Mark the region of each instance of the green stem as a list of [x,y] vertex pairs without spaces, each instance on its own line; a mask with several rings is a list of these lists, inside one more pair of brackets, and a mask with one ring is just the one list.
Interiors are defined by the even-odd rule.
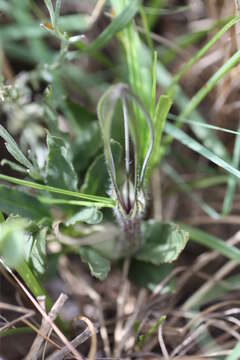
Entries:
[[[35,297],[44,296],[46,297],[46,311],[49,312],[53,305],[52,301],[50,297],[46,291],[40,284],[28,265],[27,262],[23,261],[16,269],[17,272],[20,276],[26,285]],[[60,329],[64,332],[68,332],[69,328],[67,324],[59,317],[56,318],[56,323]]]
[[46,296],[46,310],[48,311],[50,310],[52,306],[52,302],[48,294],[47,293],[40,284],[32,272],[30,268],[27,263],[24,260],[16,269],[16,270],[27,286],[32,293],[36,298],[40,296]]

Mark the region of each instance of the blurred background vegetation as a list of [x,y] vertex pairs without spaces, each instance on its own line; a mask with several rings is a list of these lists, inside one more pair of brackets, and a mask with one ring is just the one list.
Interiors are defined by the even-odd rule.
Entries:
[[[81,189],[85,193],[106,196],[109,185],[103,154],[103,146],[96,114],[98,99],[112,84],[119,82],[127,83],[144,104],[153,118],[161,113],[161,107],[156,112],[159,96],[165,94],[173,98],[173,104],[167,118],[163,139],[157,151],[155,167],[150,182],[146,218],[184,223],[190,232],[191,241],[175,265],[162,268],[161,277],[153,278],[154,270],[136,264],[130,274],[137,284],[128,289],[127,303],[131,309],[123,314],[126,318],[132,312],[144,287],[154,290],[161,279],[172,274],[160,297],[147,292],[143,309],[143,318],[135,320],[135,340],[126,344],[124,355],[134,358],[165,358],[185,355],[194,358],[239,359],[239,348],[232,352],[239,339],[239,252],[238,248],[240,211],[239,202],[238,170],[240,157],[239,118],[240,28],[238,22],[238,2],[230,0],[147,0],[142,2],[133,0],[81,0],[62,0],[59,18],[51,20],[46,4],[50,1],[34,0],[0,0],[0,104],[1,124],[9,131],[36,168],[43,168],[47,152],[46,139],[47,131],[69,142],[77,180],[72,177],[71,188],[60,178],[51,179],[50,185],[71,190]],[[91,279],[77,258],[67,258],[61,248],[61,261],[57,264],[58,249],[50,248],[47,272],[43,281],[54,300],[62,289],[71,296],[63,317],[68,322],[81,312],[93,319],[98,318],[96,303],[103,310],[111,340],[117,315],[115,306],[122,272],[115,267],[104,284]],[[0,352],[4,359],[22,359],[33,338],[25,327],[17,345],[15,336],[5,336]],[[1,173],[21,178],[26,176],[26,169],[13,163],[1,140]],[[17,287],[2,275],[2,302],[21,303],[21,298],[15,296]],[[98,359],[108,355],[104,341],[98,347]],[[147,140],[144,127],[140,121],[139,130],[143,148]],[[113,130],[114,137],[120,141],[122,134],[118,124]],[[89,290],[74,290],[77,276],[82,277],[79,287],[85,287]],[[162,317],[165,313],[167,317],[162,337]],[[111,214],[105,210],[106,219],[113,221]],[[36,171],[31,177],[37,181],[40,175]],[[80,351],[87,354],[88,347],[86,343]],[[97,302],[89,288],[100,298]],[[72,212],[67,207],[60,211]],[[89,182],[89,173],[95,178]],[[19,197],[19,206],[25,203]],[[54,215],[59,218],[58,209]],[[76,328],[74,334],[80,331]]]

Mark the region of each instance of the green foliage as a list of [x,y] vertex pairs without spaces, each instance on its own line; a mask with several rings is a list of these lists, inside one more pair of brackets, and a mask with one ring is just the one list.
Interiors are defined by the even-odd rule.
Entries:
[[3,258],[4,262],[10,267],[15,268],[21,265],[24,259],[24,249],[23,244],[25,240],[25,234],[24,229],[26,225],[26,221],[22,219],[16,219],[12,218],[5,222],[0,222],[0,253]]
[[[167,264],[156,265],[150,264],[152,263],[140,261],[133,259],[131,264],[129,276],[131,280],[139,286],[144,287],[152,291],[153,291],[160,282],[171,272],[173,268],[172,264],[167,263]],[[162,289],[162,294],[169,291],[173,291],[174,287],[174,281],[173,281]]]
[[171,223],[163,223],[155,221],[150,220],[150,221],[143,223],[143,245],[136,254],[137,259],[145,262],[149,262],[155,265],[159,265],[165,263],[170,263],[177,259],[177,258],[187,244],[189,237],[189,233],[181,229],[178,225]]
[[79,222],[84,222],[91,225],[100,223],[102,221],[103,217],[102,213],[94,207],[92,208],[87,208],[80,211],[75,214],[65,222],[66,226],[70,226],[74,225]]
[[47,138],[48,152],[48,158],[46,172],[46,180],[49,185],[52,186],[70,190],[71,191],[76,191],[78,183],[78,178],[73,166],[72,161],[72,155],[70,145],[64,140],[60,138],[54,137],[48,134]]
[[[14,158],[16,160],[22,165],[23,165],[23,169],[21,166],[21,170],[26,169],[26,172],[31,176],[36,179],[39,179],[39,172],[37,168],[28,160],[19,148],[17,144],[10,134],[7,131],[7,130],[0,125],[0,136],[5,140],[5,144],[6,148],[8,151]],[[15,170],[17,169],[17,165],[14,164]]]
[[21,216],[29,219],[38,221],[45,217],[51,217],[47,206],[42,204],[35,197],[28,194],[24,192],[19,189],[10,188],[4,185],[0,185],[0,199],[1,197],[0,205],[0,209],[5,213],[9,215],[12,214]]
[[104,280],[107,276],[110,270],[110,261],[105,258],[93,249],[89,248],[91,247],[85,246],[87,247],[80,247],[77,251],[77,252],[80,256],[83,262],[87,264],[90,270],[92,276],[96,277],[100,280]]
[[32,270],[34,274],[39,275],[40,275],[44,274],[46,267],[46,237],[48,229],[47,227],[42,227],[44,228],[37,228],[32,230],[30,229],[27,230],[27,236],[25,237],[25,241],[23,245],[24,250],[25,254],[25,260],[28,264]]
[[[96,157],[96,158],[87,170],[85,178],[83,184],[81,188],[81,192],[91,194],[101,195],[105,195],[109,187],[109,181],[107,180],[109,175],[105,160],[104,154],[103,154]],[[116,165],[120,165],[120,161],[122,156],[122,149],[120,144],[112,140],[111,142],[111,146],[113,157],[114,162]]]
[[218,238],[203,231],[193,227],[186,225],[182,225],[182,228],[189,233],[189,236],[191,240],[218,252],[224,256],[228,258],[237,261],[239,264],[240,260],[240,251],[237,247],[233,246]]

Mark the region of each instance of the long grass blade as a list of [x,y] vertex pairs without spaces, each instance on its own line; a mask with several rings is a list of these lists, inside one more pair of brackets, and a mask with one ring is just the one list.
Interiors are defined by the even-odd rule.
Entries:
[[208,149],[192,138],[180,129],[177,127],[169,123],[166,123],[165,129],[164,129],[167,134],[176,139],[183,144],[189,148],[212,162],[227,171],[231,174],[239,178],[240,178],[240,171],[235,168],[227,162],[219,157]]
[[220,218],[220,214],[219,214],[210,206],[204,201],[195,193],[192,190],[191,186],[190,186],[185,182],[184,181],[175,169],[173,168],[168,164],[164,164],[163,169],[163,170],[170,178],[179,188],[182,191],[196,203],[204,212],[212,218],[214,219],[218,219]]
[[184,224],[180,226],[189,233],[190,239],[191,240],[218,252],[224,256],[232,260],[234,260],[240,263],[240,250],[234,246],[230,245],[222,240],[216,237],[196,228],[188,226],[189,225],[184,225]]
[[103,205],[108,205],[114,207],[116,203],[112,199],[99,196],[89,195],[77,192],[67,190],[53,187],[32,182],[0,174],[0,179],[12,183],[23,186],[32,188],[37,190],[41,190],[45,191],[64,195],[72,197],[75,197],[91,201],[100,203]]

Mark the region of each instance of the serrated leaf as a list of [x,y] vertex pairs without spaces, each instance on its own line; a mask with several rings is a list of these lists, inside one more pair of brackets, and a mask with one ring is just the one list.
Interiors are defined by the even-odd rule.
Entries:
[[48,158],[46,174],[46,180],[49,185],[73,191],[77,191],[78,180],[77,175],[73,166],[72,161],[72,157],[70,145],[64,140],[60,138],[52,136],[49,133],[47,137],[48,153]]
[[29,264],[35,274],[40,274],[42,275],[45,271],[46,248],[46,241],[47,227],[46,227],[36,232],[30,233],[28,235],[25,239],[24,247],[25,257],[26,262]]
[[65,225],[68,226],[74,225],[79,222],[84,222],[91,225],[100,223],[102,220],[103,216],[102,212],[98,210],[94,207],[90,208],[86,208],[73,215],[72,217],[65,222]]
[[14,189],[0,184],[0,210],[9,215],[10,214],[18,215],[34,220],[40,220],[44,217],[50,217],[50,215],[47,207],[42,204],[34,197],[18,189]]
[[85,246],[87,247],[80,247],[77,251],[81,258],[83,262],[87,264],[90,270],[92,276],[96,277],[100,280],[104,280],[107,276],[110,270],[110,261],[105,258],[95,251],[89,247]]
[[157,265],[165,263],[170,263],[177,259],[180,254],[186,245],[189,238],[189,236],[187,232],[183,230],[177,225],[173,223],[163,223],[155,221],[150,220],[150,221],[143,223],[143,235],[144,243],[143,245],[136,254],[136,259],[151,263]]

